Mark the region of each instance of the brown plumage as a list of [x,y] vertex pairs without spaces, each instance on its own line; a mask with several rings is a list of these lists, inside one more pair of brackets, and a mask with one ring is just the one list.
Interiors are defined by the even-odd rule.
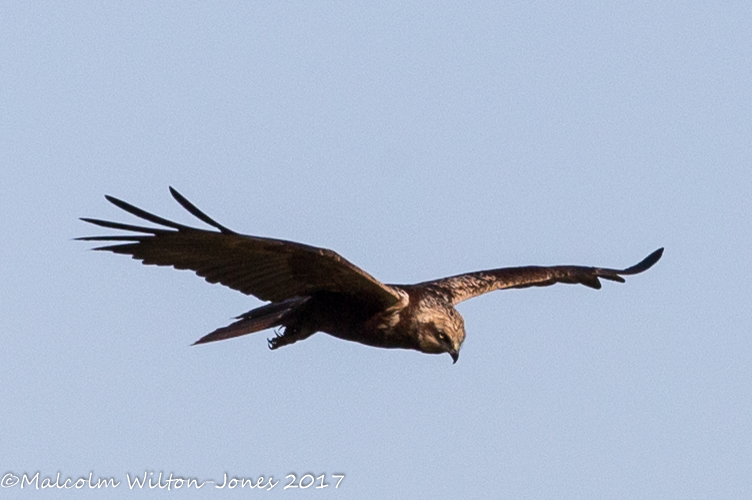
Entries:
[[113,197],[106,196],[107,200],[131,214],[162,227],[146,227],[88,218],[82,220],[103,227],[135,234],[83,237],[78,240],[119,242],[94,249],[129,255],[148,265],[158,265],[191,270],[211,283],[219,283],[270,303],[238,316],[237,321],[200,338],[195,345],[227,339],[279,326],[277,334],[268,341],[271,349],[294,343],[320,331],[342,339],[376,347],[412,349],[431,354],[449,353],[456,363],[465,336],[464,321],[454,306],[458,303],[481,294],[500,289],[551,285],[555,283],[582,284],[595,289],[601,288],[600,278],[624,283],[623,275],[638,274],[650,268],[660,259],[663,249],[658,249],[636,265],[623,270],[578,266],[527,266],[481,271],[410,285],[385,285],[332,251],[293,242],[238,234],[208,217],[174,189],[170,188],[172,196],[190,213],[217,230],[202,230],[166,220]]

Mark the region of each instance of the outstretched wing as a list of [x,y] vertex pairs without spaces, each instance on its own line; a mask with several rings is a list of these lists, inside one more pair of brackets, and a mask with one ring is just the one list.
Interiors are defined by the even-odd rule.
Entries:
[[387,307],[399,302],[402,298],[398,291],[380,282],[333,251],[288,241],[239,234],[221,225],[202,212],[174,189],[169,188],[172,195],[188,212],[219,231],[198,229],[164,219],[111,196],[106,196],[107,200],[125,211],[162,227],[152,228],[88,218],[81,219],[97,226],[125,231],[134,234],[82,237],[77,240],[121,242],[94,249],[129,255],[147,265],[171,266],[177,269],[190,269],[210,283],[218,283],[263,300],[276,302],[324,291],[351,294]]
[[426,287],[444,295],[450,301],[455,304],[479,295],[496,290],[510,288],[524,288],[534,286],[546,286],[558,283],[582,284],[595,289],[601,289],[600,278],[618,282],[625,282],[623,275],[631,275],[641,273],[653,266],[661,257],[664,249],[660,248],[652,253],[638,264],[623,270],[580,266],[560,266],[544,267],[536,266],[514,267],[474,272],[422,283],[415,285]]

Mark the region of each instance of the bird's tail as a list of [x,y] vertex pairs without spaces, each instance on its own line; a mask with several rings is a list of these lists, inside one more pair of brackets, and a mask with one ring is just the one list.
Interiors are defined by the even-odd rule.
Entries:
[[280,302],[271,303],[247,312],[237,317],[238,321],[209,333],[194,343],[193,345],[202,344],[236,337],[279,326],[289,317],[290,313],[309,300],[309,297],[294,297]]

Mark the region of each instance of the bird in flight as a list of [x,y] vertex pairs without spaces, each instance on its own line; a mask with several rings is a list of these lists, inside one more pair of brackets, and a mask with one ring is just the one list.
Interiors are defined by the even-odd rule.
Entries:
[[501,289],[551,285],[557,283],[581,284],[594,289],[601,289],[599,278],[619,282],[625,281],[622,276],[643,273],[661,258],[663,248],[656,250],[636,265],[623,270],[569,265],[545,267],[537,266],[512,267],[480,271],[409,285],[384,284],[331,250],[289,241],[239,234],[213,220],[170,186],[170,193],[182,207],[215,230],[199,229],[164,219],[111,196],[106,196],[107,200],[121,209],[160,227],[148,227],[88,218],[80,219],[98,226],[127,232],[118,235],[82,237],[77,240],[116,242],[95,249],[128,255],[147,265],[169,266],[193,271],[210,283],[218,283],[269,303],[238,316],[232,324],[218,329],[199,339],[194,345],[232,338],[276,327],[276,335],[268,340],[269,348],[275,349],[303,340],[318,332],[325,332],[335,337],[375,347],[411,349],[430,354],[449,353],[456,364],[465,335],[464,320],[455,307],[460,302],[485,293]]

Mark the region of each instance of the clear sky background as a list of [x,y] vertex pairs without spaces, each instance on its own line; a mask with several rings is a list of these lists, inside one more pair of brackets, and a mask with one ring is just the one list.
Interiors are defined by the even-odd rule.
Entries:
[[[111,477],[123,482],[114,492],[23,492],[22,498],[136,498],[125,486],[126,474],[168,473],[201,480],[272,475],[284,481],[269,493],[209,489],[150,493],[157,498],[245,498],[251,496],[337,498],[752,498],[752,229],[752,5],[748,2],[492,2],[392,3],[268,2],[4,2],[0,3],[0,448],[0,473]],[[271,331],[195,348],[190,343],[261,302],[181,271],[143,266],[123,256],[88,251],[91,245],[71,239],[102,232],[77,220],[83,216],[136,221],[103,200],[108,193],[182,223],[196,221],[169,198],[170,184],[216,219],[237,231],[330,247],[386,283],[411,283],[479,269],[518,265],[579,264],[625,268],[665,245],[664,258],[649,272],[599,290],[570,286],[496,292],[459,305],[469,333],[459,361],[406,351],[378,350],[321,335],[272,353],[265,345]],[[329,474],[330,488],[281,491],[288,474]],[[336,472],[347,475],[338,490],[332,488]]]

